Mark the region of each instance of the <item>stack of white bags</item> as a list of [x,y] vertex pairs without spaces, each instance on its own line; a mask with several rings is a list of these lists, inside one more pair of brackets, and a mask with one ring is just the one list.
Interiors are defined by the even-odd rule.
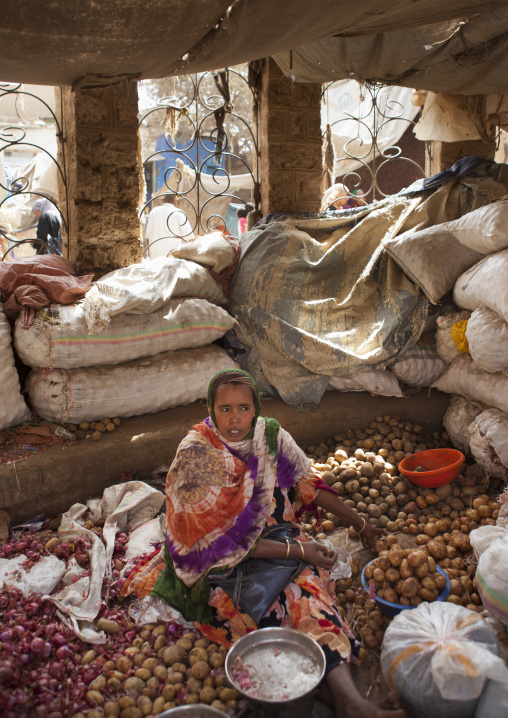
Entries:
[[108,417],[125,417],[155,412],[205,399],[208,381],[219,370],[237,366],[228,353],[213,343],[235,325],[235,321],[221,305],[226,302],[222,287],[208,269],[220,274],[234,259],[235,250],[219,232],[196,239],[175,256],[152,259],[111,272],[92,285],[81,303],[70,306],[52,305],[49,310],[38,312],[34,324],[26,331],[17,320],[14,336],[15,347],[21,359],[33,369],[26,383],[32,409],[40,416],[51,421],[78,423]]

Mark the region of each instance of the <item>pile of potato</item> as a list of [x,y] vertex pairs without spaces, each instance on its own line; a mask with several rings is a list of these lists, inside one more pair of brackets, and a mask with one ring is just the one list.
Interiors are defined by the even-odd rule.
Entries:
[[101,440],[103,434],[115,431],[122,423],[120,418],[117,417],[113,418],[105,417],[97,421],[92,422],[84,421],[77,425],[70,423],[65,423],[61,425],[52,423],[45,420],[39,422],[41,426],[48,426],[52,432],[58,434],[58,430],[63,429],[70,435],[64,435],[64,438],[70,441],[90,438],[95,441]]
[[[390,602],[410,606],[436,599],[447,581],[437,567],[445,571],[450,581],[450,591],[447,601],[478,611],[484,610],[474,585],[475,565],[468,533],[482,525],[495,525],[500,509],[498,497],[502,489],[501,480],[487,478],[479,466],[464,464],[457,478],[449,484],[436,488],[418,487],[398,472],[399,461],[412,454],[429,449],[450,446],[450,440],[446,432],[425,433],[421,426],[407,422],[396,415],[379,416],[366,428],[337,434],[317,446],[304,446],[315,471],[323,481],[333,488],[343,501],[373,526],[383,528],[391,533],[376,545],[377,559],[365,569],[365,577],[372,582],[378,596]],[[336,582],[337,599],[342,613],[358,629],[366,646],[373,649],[381,644],[384,625],[389,619],[380,615],[374,603],[360,586],[354,570],[352,578]],[[306,514],[302,517],[303,527],[310,538],[323,539],[340,523],[336,517],[319,510],[317,515]],[[398,543],[397,532],[406,534],[412,548],[403,549]],[[355,529],[349,528],[349,536],[356,537]]]
[[90,684],[86,697],[92,710],[74,714],[71,718],[95,718],[101,716],[118,716],[122,718],[142,718],[146,716],[155,716],[176,706],[204,703],[224,711],[235,712],[240,694],[227,681],[224,669],[226,648],[210,642],[195,632],[189,631],[179,638],[168,635],[168,624],[145,624],[142,631],[122,653],[113,660],[103,662],[101,674]]

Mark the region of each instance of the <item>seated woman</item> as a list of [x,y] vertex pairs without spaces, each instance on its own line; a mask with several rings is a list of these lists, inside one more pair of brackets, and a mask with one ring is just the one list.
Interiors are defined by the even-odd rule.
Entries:
[[[301,506],[314,503],[357,529],[365,545],[373,546],[373,540],[380,530],[372,527],[347,506],[312,473],[310,460],[276,420],[258,416],[261,409],[259,390],[252,377],[244,371],[227,370],[218,373],[211,381],[208,392],[209,417],[193,428],[181,442],[166,481],[167,538],[165,556],[160,553],[130,573],[120,597],[135,593],[139,598],[153,592],[181,612],[187,620],[193,620],[206,637],[228,647],[243,635],[259,627],[280,626],[292,627],[313,637],[324,649],[327,665],[325,695],[339,716],[403,718],[404,710],[384,710],[364,700],[356,689],[349,665],[361,646],[334,605],[334,583],[329,574],[337,556],[320,543],[308,540],[302,533],[294,544],[262,538],[263,529],[284,522],[296,523],[296,513]],[[213,582],[213,569],[231,567],[243,561],[246,557],[292,559],[302,558],[308,565],[287,586],[257,625],[249,615],[241,611],[226,592]]]

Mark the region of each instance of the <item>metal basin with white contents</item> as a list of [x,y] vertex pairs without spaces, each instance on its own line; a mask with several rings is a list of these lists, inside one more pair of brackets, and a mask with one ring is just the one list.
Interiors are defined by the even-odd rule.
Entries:
[[325,674],[326,660],[322,649],[314,639],[299,631],[288,628],[264,628],[245,635],[235,643],[226,656],[225,668],[227,677],[241,695],[252,701],[268,706],[274,706],[294,701],[301,701],[316,690]]

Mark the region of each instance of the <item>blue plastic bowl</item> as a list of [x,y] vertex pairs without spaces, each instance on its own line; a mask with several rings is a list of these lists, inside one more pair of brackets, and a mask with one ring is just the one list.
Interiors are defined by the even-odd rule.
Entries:
[[[376,595],[376,602],[382,612],[389,617],[392,618],[403,610],[412,609],[416,608],[416,606],[406,606],[402,604],[394,603],[385,600]],[[450,593],[450,582],[446,573],[440,567],[436,565],[436,570],[446,577],[446,585],[441,592],[435,601],[444,601]],[[367,580],[364,574],[366,566],[370,565],[375,559],[374,559],[365,566],[361,574],[361,582],[364,589],[368,592],[369,589]]]

